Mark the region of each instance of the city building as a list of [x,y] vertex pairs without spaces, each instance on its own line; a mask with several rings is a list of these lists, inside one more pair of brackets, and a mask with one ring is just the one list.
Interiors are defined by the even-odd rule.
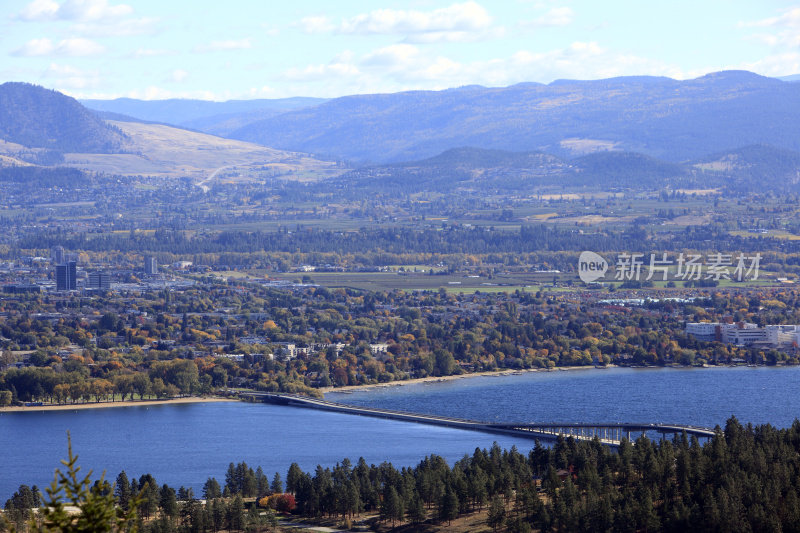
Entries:
[[770,325],[765,326],[766,334],[766,341],[770,344],[777,346],[786,346],[796,342],[800,333],[800,328],[796,325]]
[[96,271],[88,274],[87,288],[107,290],[111,288],[111,276],[108,272],[100,271]]
[[53,263],[57,265],[64,264],[66,260],[65,251],[63,246],[56,246],[51,249],[51,258]]
[[800,340],[800,326],[794,325],[768,325],[760,327],[753,323],[742,322],[730,323],[707,322],[699,323],[686,323],[685,332],[699,340],[708,342],[715,341],[741,346],[747,346],[760,345],[766,347],[787,347]]
[[687,323],[685,329],[686,333],[693,336],[698,340],[707,342],[716,341],[721,341],[721,337],[720,324],[715,322],[714,323],[708,322],[703,322],[699,323]]
[[767,339],[766,330],[757,326],[756,324],[743,322],[738,322],[731,324],[722,324],[720,328],[721,330],[721,339],[723,343],[744,346],[752,345],[758,343],[766,343]]
[[154,275],[158,273],[158,266],[155,257],[151,256],[146,256],[144,262],[144,270],[147,275]]
[[61,291],[72,290],[76,290],[77,286],[77,263],[74,261],[70,261],[56,266],[56,290]]
[[3,291],[7,293],[38,293],[42,292],[42,286],[35,284],[28,284],[19,283],[15,284],[3,285]]
[[370,344],[370,350],[373,355],[383,354],[387,353],[388,349],[388,344],[384,343],[379,343],[377,344]]

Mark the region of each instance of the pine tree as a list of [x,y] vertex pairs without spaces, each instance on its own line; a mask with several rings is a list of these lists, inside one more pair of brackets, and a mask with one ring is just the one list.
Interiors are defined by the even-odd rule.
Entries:
[[440,500],[439,515],[440,520],[446,520],[449,525],[452,520],[458,517],[459,503],[457,495],[448,487]]
[[[118,508],[113,492],[104,493],[98,487],[102,487],[105,483],[102,475],[99,484],[92,488],[91,471],[84,477],[79,476],[80,468],[77,464],[77,456],[72,454],[71,440],[68,432],[68,459],[62,462],[66,468],[66,473],[56,468],[54,480],[47,489],[48,498],[41,510],[42,522],[41,531],[51,532],[74,533],[94,531],[108,531],[113,532],[130,531],[135,529],[136,511],[139,502],[137,498],[129,499],[129,510],[125,511]],[[77,517],[66,509],[66,504],[78,509]]]
[[287,476],[286,485],[286,491],[296,495],[297,490],[299,482],[304,473],[297,463],[291,463]]
[[208,478],[203,487],[203,495],[204,499],[209,500],[220,498],[222,495],[218,481],[214,477]]
[[256,471],[255,475],[256,479],[256,497],[260,498],[269,494],[269,482],[267,477],[263,471],[262,467],[260,465]]
[[127,510],[132,493],[131,489],[130,482],[124,470],[117,476],[115,483],[115,489],[114,493],[116,497],[118,505],[123,509]]
[[243,530],[244,526],[244,504],[241,495],[237,494],[231,501],[228,506],[228,509],[226,515],[228,528],[232,530],[239,531]]
[[409,521],[415,524],[422,522],[425,520],[426,515],[423,503],[418,493],[414,492],[407,509],[407,517]]
[[488,513],[488,525],[493,528],[494,531],[497,531],[498,527],[503,524],[506,516],[506,510],[502,499],[498,496],[494,496],[491,501]]
[[173,520],[178,514],[178,507],[176,494],[174,489],[165,484],[160,488],[159,499],[159,506],[163,515]]
[[279,473],[276,472],[271,482],[270,489],[272,493],[283,493],[283,485],[282,480]]

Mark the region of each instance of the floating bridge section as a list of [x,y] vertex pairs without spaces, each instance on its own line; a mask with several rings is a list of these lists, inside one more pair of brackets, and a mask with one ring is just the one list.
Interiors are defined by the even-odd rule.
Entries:
[[629,423],[591,424],[547,423],[533,424],[523,423],[519,424],[509,423],[503,424],[491,423],[433,415],[413,413],[342,404],[298,395],[253,392],[240,394],[241,399],[274,404],[317,409],[349,414],[420,423],[534,439],[554,441],[561,437],[571,437],[577,440],[589,441],[597,438],[602,444],[617,447],[624,438],[632,442],[641,435],[646,435],[651,438],[666,438],[670,436],[686,434],[689,438],[693,436],[699,439],[710,439],[715,435],[715,431],[708,428],[669,424],[633,424]]

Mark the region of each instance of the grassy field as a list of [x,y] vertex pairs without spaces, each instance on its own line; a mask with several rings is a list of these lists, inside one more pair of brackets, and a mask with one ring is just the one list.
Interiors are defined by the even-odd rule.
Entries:
[[[513,273],[497,275],[490,278],[485,276],[475,277],[462,274],[438,274],[432,275],[421,272],[311,272],[305,273],[296,272],[292,273],[270,274],[271,278],[297,282],[307,276],[314,283],[330,288],[350,288],[364,290],[382,291],[395,289],[406,290],[435,290],[444,289],[450,292],[471,293],[476,291],[487,292],[512,292],[516,290],[536,290],[540,286],[552,285],[554,274],[533,272],[525,273]],[[558,274],[559,281],[577,280],[573,274]]]

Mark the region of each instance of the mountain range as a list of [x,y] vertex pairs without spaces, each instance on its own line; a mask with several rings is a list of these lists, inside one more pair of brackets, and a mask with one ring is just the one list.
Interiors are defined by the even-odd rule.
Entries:
[[616,151],[597,152],[574,158],[567,159],[543,152],[515,152],[467,147],[452,149],[431,158],[418,161],[361,167],[344,174],[338,180],[343,187],[363,191],[416,193],[427,191],[446,192],[458,189],[487,190],[503,190],[510,192],[530,191],[542,187],[567,189],[589,187],[648,189],[707,189],[714,188],[744,191],[763,191],[765,187],[775,191],[795,190],[800,182],[800,153],[764,145],[752,145],[722,152],[696,160],[680,163],[664,161],[639,153]]
[[469,146],[516,151],[538,150],[568,157],[600,149],[638,152],[670,161],[685,161],[735,147],[760,143],[800,151],[800,85],[741,71],[725,71],[686,81],[660,77],[628,77],[591,81],[558,80],[548,85],[526,83],[503,88],[467,87],[442,91],[417,91],[389,94],[347,96],[251,123],[229,134],[233,138],[357,162],[391,162],[413,160],[432,156],[453,147]]
[[688,161],[733,148],[759,144],[800,151],[800,86],[792,76],[783,79],[771,78],[744,71],[723,71],[684,81],[664,77],[638,76],[588,81],[558,80],[549,84],[523,83],[507,87],[469,86],[439,91],[414,91],[386,94],[351,95],[329,100],[300,99],[206,102],[191,100],[139,101],[127,99],[84,102],[91,108],[171,124],[280,149],[311,153],[323,158],[350,161],[354,166],[420,160],[456,147],[470,146],[519,152],[542,151],[567,158],[605,150],[636,152],[672,162]]
[[127,116],[150,122],[169,124],[223,136],[252,122],[275,116],[290,111],[320,104],[328,100],[320,98],[292,97],[291,98],[275,99],[233,100],[220,102],[191,99],[143,100],[128,98],[121,98],[110,100],[87,99],[79,101],[85,106],[93,110]]
[[225,168],[258,166],[270,169],[274,175],[289,175],[295,172],[311,170],[325,175],[330,172],[338,174],[334,164],[316,160],[304,154],[275,149],[255,144],[109,113],[102,113],[90,110],[74,99],[61,93],[26,83],[5,83],[0,86],[0,167],[47,166],[57,165],[113,175],[145,175],[171,177],[191,177],[202,181]]
[[[22,83],[0,84],[0,166],[59,164],[112,174],[210,177],[223,168],[273,164],[279,173],[311,168],[328,176],[340,175],[343,167],[301,154],[313,153],[326,160],[350,161],[356,169],[341,179],[366,186],[399,184],[444,190],[449,183],[517,188],[535,183],[618,186],[671,184],[682,185],[744,186],[748,183],[797,184],[800,166],[800,83],[729,70],[685,81],[654,77],[630,77],[591,81],[559,80],[548,85],[529,83],[500,88],[472,86],[440,91],[417,91],[377,95],[355,95],[330,100],[298,99],[214,102],[173,100],[148,102],[125,99],[85,102],[97,108],[93,111],[61,93]],[[197,130],[226,130],[228,139]],[[170,121],[193,125],[191,129],[169,125]]]
[[37,148],[73,152],[98,153],[112,153],[120,150],[126,139],[125,135],[117,128],[105,122],[74,99],[56,91],[25,83],[10,82],[0,85],[0,140],[30,148]]

